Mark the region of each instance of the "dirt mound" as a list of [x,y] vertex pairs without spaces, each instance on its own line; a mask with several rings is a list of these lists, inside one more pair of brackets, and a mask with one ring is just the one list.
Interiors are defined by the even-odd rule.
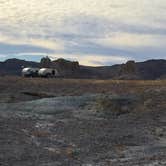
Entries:
[[[127,165],[131,166],[136,165],[165,165],[166,161],[166,149],[165,144],[166,140],[165,117],[166,117],[165,110],[161,109],[157,110],[157,106],[147,110],[141,111],[139,107],[135,107],[136,111],[132,111],[135,100],[134,96],[126,97],[110,95],[106,98],[102,97],[102,94],[92,94],[90,95],[57,97],[37,100],[33,101],[16,103],[7,103],[1,104],[0,111],[0,145],[1,149],[0,154],[0,164],[3,165],[23,166],[36,165],[41,166],[50,165],[48,166],[62,165],[66,166],[70,165],[74,166],[81,165],[89,165],[94,166],[98,165],[105,166],[113,165],[118,166],[123,165]],[[102,98],[100,105],[101,111],[112,109],[119,114],[108,118],[102,116],[100,112],[96,112],[94,105],[96,105],[96,101]],[[149,98],[146,91],[144,98],[144,100]],[[160,91],[156,96],[164,97]],[[148,104],[147,108],[150,108]]]

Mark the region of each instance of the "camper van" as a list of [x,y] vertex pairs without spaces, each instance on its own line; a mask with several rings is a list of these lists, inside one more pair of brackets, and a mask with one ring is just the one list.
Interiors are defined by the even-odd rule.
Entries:
[[25,77],[37,77],[38,75],[39,68],[26,67],[28,68],[23,68],[22,71],[22,76]]
[[58,71],[56,69],[46,68],[42,68],[38,71],[38,75],[41,77],[48,77],[46,78],[53,77],[58,77]]

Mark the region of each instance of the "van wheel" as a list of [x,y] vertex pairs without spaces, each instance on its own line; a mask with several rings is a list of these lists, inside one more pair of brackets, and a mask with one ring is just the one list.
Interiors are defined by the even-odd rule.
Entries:
[[51,74],[49,72],[46,76],[46,78],[51,78]]

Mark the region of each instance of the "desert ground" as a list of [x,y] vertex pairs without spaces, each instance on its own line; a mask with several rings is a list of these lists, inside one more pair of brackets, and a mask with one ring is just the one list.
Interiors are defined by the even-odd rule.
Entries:
[[166,80],[146,81],[142,80],[138,81],[131,80],[131,81],[83,79],[37,78],[7,77],[0,77],[0,166],[162,166],[166,166]]

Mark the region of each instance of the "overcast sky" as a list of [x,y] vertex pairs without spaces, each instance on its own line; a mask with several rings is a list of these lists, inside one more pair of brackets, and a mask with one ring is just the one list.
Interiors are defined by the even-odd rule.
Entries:
[[123,63],[129,60],[133,59],[137,61],[143,61],[147,59],[166,59],[166,0],[0,0],[0,61],[9,58],[17,57],[18,58],[32,60],[38,60],[43,56],[47,55],[53,58],[57,58],[61,57],[73,60],[78,60],[81,64],[97,66],[102,65],[111,65],[117,63]]

